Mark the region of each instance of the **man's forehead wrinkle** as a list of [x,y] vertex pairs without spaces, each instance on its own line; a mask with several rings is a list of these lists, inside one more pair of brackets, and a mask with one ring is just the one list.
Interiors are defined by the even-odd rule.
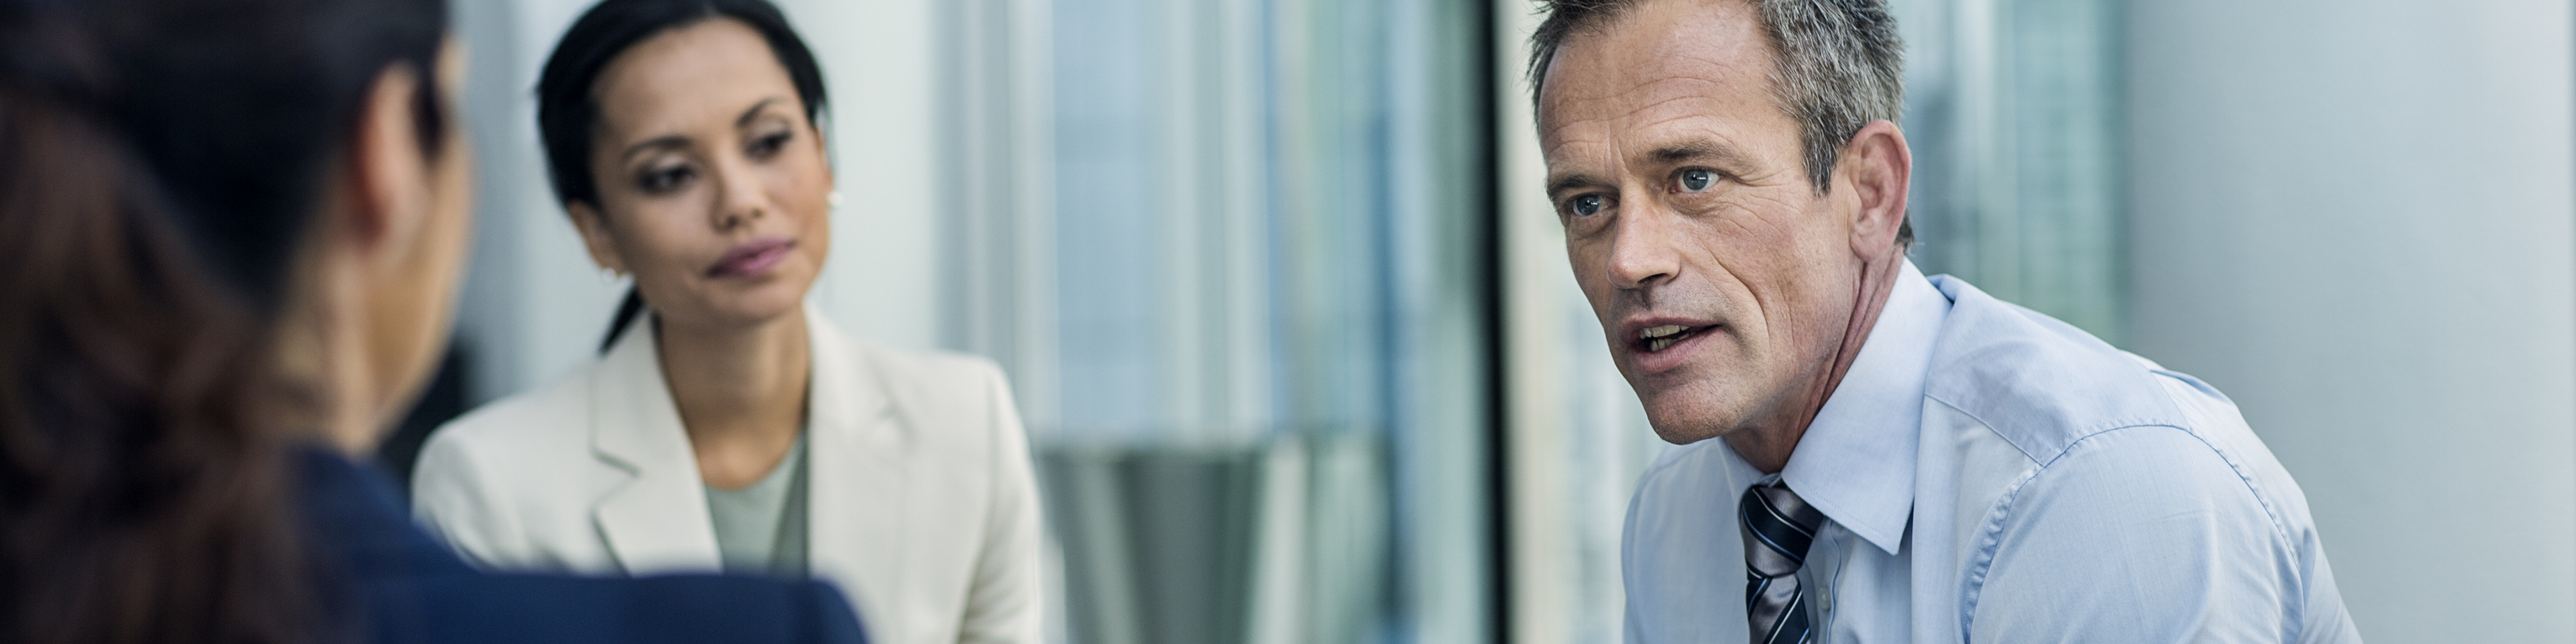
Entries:
[[[1591,116],[1566,117],[1568,110],[1560,108],[1543,111],[1538,121],[1540,126],[1539,136],[1543,144],[1552,149],[1557,144],[1549,142],[1566,138],[1569,131],[1579,134],[1583,131],[1579,126],[1599,124],[1609,121],[1609,117]],[[1569,140],[1584,140],[1586,137],[1576,136]]]
[[1677,76],[1693,76],[1716,82],[1721,78],[1736,80],[1768,80],[1771,71],[1769,57],[1753,55],[1740,47],[1725,46],[1707,47],[1675,47],[1668,48],[1669,56],[1661,66]]
[[1712,116],[1709,112],[1686,110],[1639,124],[1633,131],[1639,133],[1628,147],[1637,150],[1636,162],[1649,165],[1659,165],[1695,158],[1709,158],[1729,167],[1730,174],[1753,171],[1761,157],[1754,149],[1737,140],[1738,132],[1729,126],[1730,122]]
[[1542,137],[1543,157],[1549,171],[1546,187],[1552,193],[1567,186],[1567,180],[1579,177],[1587,181],[1582,185],[1607,185],[1612,182],[1605,178],[1616,173],[1618,141],[1604,134],[1601,128],[1573,128],[1580,121],[1563,124],[1551,132],[1556,135]]
[[1610,156],[1604,152],[1609,149],[1615,149],[1616,142],[1603,134],[1604,128],[1584,128],[1576,126],[1601,122],[1605,120],[1596,118],[1575,120],[1557,124],[1541,133],[1542,156],[1550,168],[1554,169],[1569,162],[1587,162]]

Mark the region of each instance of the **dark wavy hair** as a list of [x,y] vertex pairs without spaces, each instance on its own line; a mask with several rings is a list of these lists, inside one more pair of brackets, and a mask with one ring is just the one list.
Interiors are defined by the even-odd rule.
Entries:
[[[642,41],[665,32],[714,19],[735,19],[758,32],[789,76],[810,124],[821,125],[828,101],[821,70],[813,54],[776,6],[766,0],[606,0],[588,10],[570,27],[543,67],[537,89],[539,130],[544,145],[551,183],[561,203],[597,205],[598,185],[590,163],[599,110],[595,92],[598,75],[619,56]],[[604,353],[645,306],[639,292],[630,288],[604,337],[600,350]]]
[[[275,425],[283,410],[262,406],[314,400],[274,376],[271,340],[330,160],[343,152],[371,84],[388,67],[408,64],[428,79],[447,30],[445,0],[0,0],[0,641],[35,643],[265,643],[345,639],[355,624],[328,599],[329,570],[308,557],[289,454],[311,435]],[[416,108],[422,135],[435,142],[449,125],[431,91]]]

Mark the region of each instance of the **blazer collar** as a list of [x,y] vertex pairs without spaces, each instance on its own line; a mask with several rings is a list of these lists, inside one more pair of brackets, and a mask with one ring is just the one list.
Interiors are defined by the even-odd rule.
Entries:
[[809,384],[810,391],[827,395],[808,395],[808,430],[880,434],[871,440],[890,440],[896,438],[889,427],[876,427],[874,421],[890,411],[893,404],[882,375],[860,358],[857,344],[846,337],[821,314],[809,306],[806,310],[812,380]]
[[[811,307],[806,309],[811,357],[807,418],[809,473],[809,565],[816,576],[832,580],[859,597],[863,607],[890,606],[903,575],[903,546],[909,462],[902,457],[910,440],[888,381],[858,343],[849,340]],[[594,516],[611,551],[629,575],[720,569],[720,554],[705,503],[703,481],[666,382],[647,315],[628,330],[595,367],[591,396],[592,446],[603,463],[634,478],[598,503]],[[873,610],[872,621],[893,620],[891,611]]]
[[861,612],[887,632],[905,632],[894,623],[905,616],[898,606],[898,590],[903,587],[906,514],[911,462],[904,457],[913,438],[891,388],[892,383],[866,355],[867,349],[845,337],[823,316],[809,307],[807,314],[813,373],[808,401],[809,497],[809,567],[815,576],[835,582],[857,599]]
[[[693,481],[696,476],[694,457],[662,371],[649,315],[639,316],[598,364],[592,395],[593,445],[603,458],[637,475],[684,465]],[[875,422],[892,406],[881,375],[858,359],[856,347],[810,305],[806,309],[811,375],[809,385],[807,430],[852,434],[872,443],[889,443],[897,438],[892,427]]]
[[595,517],[606,544],[629,575],[719,569],[720,557],[693,452],[661,370],[650,314],[638,317],[596,367],[590,400],[593,448],[602,460],[635,478],[610,493],[596,506]]

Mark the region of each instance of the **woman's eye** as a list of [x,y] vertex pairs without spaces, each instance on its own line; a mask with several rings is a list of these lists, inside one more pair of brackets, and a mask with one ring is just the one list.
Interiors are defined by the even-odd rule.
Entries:
[[1593,194],[1587,194],[1574,197],[1568,201],[1568,210],[1577,216],[1589,216],[1598,213],[1604,208],[1606,201],[1601,195]]
[[674,191],[695,177],[694,170],[687,165],[681,165],[651,170],[640,174],[637,179],[637,187],[649,194],[660,194]]
[[1683,192],[1702,192],[1715,184],[1718,175],[1713,171],[1705,169],[1694,168],[1680,171],[1677,177],[1677,183]]
[[755,138],[750,146],[749,155],[758,158],[764,158],[774,155],[783,148],[792,138],[792,133],[780,132]]

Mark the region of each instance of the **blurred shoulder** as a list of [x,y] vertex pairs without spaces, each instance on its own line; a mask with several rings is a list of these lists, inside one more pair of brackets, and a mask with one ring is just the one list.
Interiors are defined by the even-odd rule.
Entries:
[[897,348],[864,340],[853,339],[847,342],[848,355],[886,377],[899,388],[907,386],[927,390],[975,389],[991,386],[1001,375],[1001,370],[995,362],[982,356],[944,351]]
[[981,356],[942,351],[899,348],[847,335],[816,315],[817,323],[811,326],[819,348],[847,367],[835,372],[855,373],[860,379],[847,384],[877,387],[896,407],[918,414],[948,418],[961,411],[981,417],[997,407],[1011,405],[1006,380],[998,364]]
[[721,641],[734,644],[859,643],[867,641],[845,597],[832,586],[820,581],[698,575],[681,575],[628,579],[519,574],[418,577],[379,595],[373,627],[380,641],[421,642],[673,643]]
[[[435,429],[423,449],[422,470],[451,466],[454,459],[465,457],[488,466],[496,461],[519,461],[558,462],[568,452],[587,452],[592,412],[592,383],[603,363],[598,362],[538,389],[516,394],[484,405]],[[497,471],[532,471],[528,468],[503,468]],[[553,469],[539,466],[536,471]]]

